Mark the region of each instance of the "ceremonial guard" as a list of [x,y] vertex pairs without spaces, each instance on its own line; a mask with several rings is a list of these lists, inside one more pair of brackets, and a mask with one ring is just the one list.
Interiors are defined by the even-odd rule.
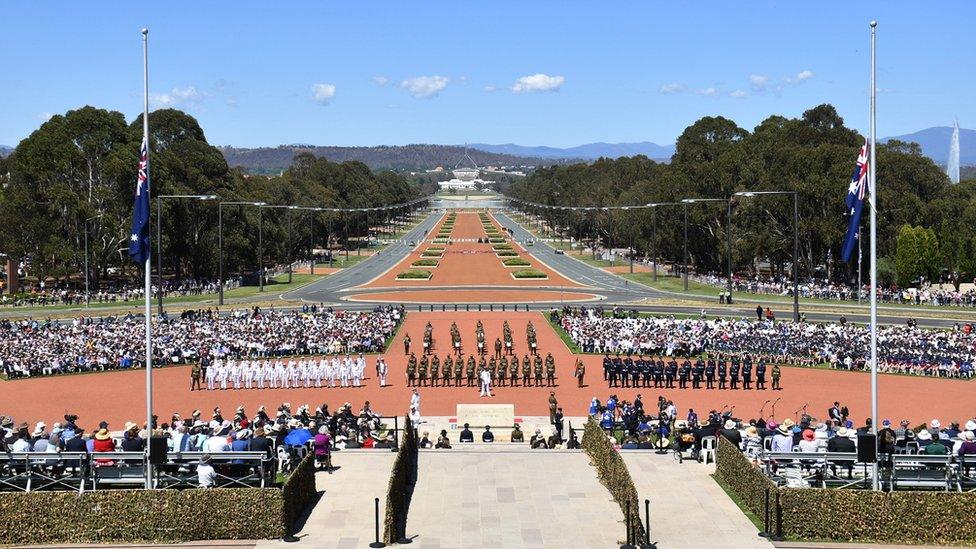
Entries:
[[554,359],[551,353],[547,353],[545,360],[545,366],[546,382],[548,387],[553,387],[555,384],[555,375],[556,367],[555,369]]
[[411,354],[408,360],[407,367],[407,386],[416,386],[417,360],[415,355]]

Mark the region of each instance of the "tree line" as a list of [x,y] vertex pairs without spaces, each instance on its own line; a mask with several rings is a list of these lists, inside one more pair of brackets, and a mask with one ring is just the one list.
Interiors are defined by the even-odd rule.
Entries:
[[[857,154],[865,138],[847,126],[832,105],[822,104],[805,112],[798,119],[772,115],[750,132],[724,117],[704,117],[685,129],[676,141],[676,151],[670,163],[659,163],[642,156],[540,169],[504,190],[510,196],[541,204],[571,206],[609,206],[681,201],[685,198],[732,198],[732,255],[734,272],[754,273],[767,261],[774,274],[789,272],[793,251],[793,204],[791,195],[732,197],[739,191],[796,191],[799,201],[799,273],[855,282],[857,270],[856,256],[848,265],[840,262],[840,249],[847,227],[845,200]],[[918,144],[893,140],[877,146],[878,224],[879,254],[893,283],[898,265],[913,265],[912,275],[900,271],[897,278],[905,284],[923,273],[937,279],[969,282],[976,276],[976,181],[970,180],[953,186],[941,168],[922,154]],[[726,272],[728,218],[726,203],[716,202],[647,209],[574,212],[541,208],[539,213],[577,239],[592,240],[617,248],[634,247],[642,256],[657,248],[659,257],[681,263],[683,256],[683,216],[687,207],[689,262],[700,271]],[[914,263],[896,260],[900,230],[906,225],[931,229],[935,238],[914,238],[912,247],[933,246],[923,270]],[[863,235],[864,279],[868,278],[868,208],[862,216]],[[652,242],[652,219],[657,216],[657,239]]]
[[[142,114],[128,124],[122,113],[88,106],[50,118],[20,143],[9,157],[0,159],[0,212],[4,224],[0,236],[0,252],[28,265],[28,274],[39,278],[72,276],[84,272],[84,238],[87,232],[91,278],[95,283],[115,272],[135,278],[139,272],[126,255],[130,227],[139,150],[142,139]],[[277,177],[252,176],[229,167],[219,149],[209,144],[201,127],[192,116],[175,109],[160,109],[149,114],[152,195],[218,195],[220,201],[242,201],[313,207],[362,208],[404,203],[432,193],[431,186],[413,184],[393,172],[374,172],[361,162],[334,163],[307,153],[296,155],[290,167]],[[197,279],[216,278],[218,268],[217,201],[180,200],[162,201],[162,231],[164,274]],[[321,247],[365,233],[367,220],[374,226],[384,214],[356,214],[265,209],[261,213],[265,264],[281,263],[288,257],[306,257],[311,244]],[[252,271],[257,267],[259,211],[254,207],[223,206],[225,273]],[[154,236],[157,212],[155,198],[152,204]],[[289,223],[294,231],[291,241],[287,238]]]

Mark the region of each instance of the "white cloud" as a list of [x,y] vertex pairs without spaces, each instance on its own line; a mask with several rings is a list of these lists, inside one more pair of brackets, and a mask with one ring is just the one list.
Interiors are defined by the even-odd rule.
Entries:
[[747,92],[743,90],[733,90],[729,95],[734,98],[743,98],[748,96]]
[[46,112],[39,113],[38,118],[45,122],[51,119],[54,115],[53,113],[44,111]]
[[659,92],[663,94],[673,94],[682,92],[686,90],[686,85],[679,83],[670,83],[660,86]]
[[765,75],[751,74],[748,79],[750,85],[754,91],[764,91],[766,88],[770,81],[770,77]]
[[416,98],[421,99],[429,98],[434,96],[447,87],[449,80],[447,77],[439,76],[420,76],[406,79],[402,81],[399,86],[403,89],[407,91]]
[[376,85],[380,86],[384,86],[389,82],[389,78],[385,76],[381,75],[376,75],[378,76],[373,76],[372,79]]
[[200,92],[193,86],[188,86],[183,88],[174,87],[169,93],[150,93],[150,102],[157,107],[170,107],[192,103],[198,103],[204,100],[206,94]]
[[499,89],[494,85],[489,85],[491,84],[483,86],[483,91],[486,92],[491,93],[496,91]]
[[718,95],[718,89],[715,87],[708,87],[698,91],[699,94],[708,97],[713,97]]
[[800,82],[805,81],[811,79],[814,75],[813,71],[808,70],[804,70],[796,75],[796,80]]
[[315,102],[321,105],[327,105],[334,97],[336,93],[336,86],[332,84],[324,83],[313,84],[312,88],[313,98]]
[[512,87],[512,91],[516,93],[549,92],[558,91],[565,82],[565,77],[561,76],[551,76],[541,73],[525,76],[518,78]]

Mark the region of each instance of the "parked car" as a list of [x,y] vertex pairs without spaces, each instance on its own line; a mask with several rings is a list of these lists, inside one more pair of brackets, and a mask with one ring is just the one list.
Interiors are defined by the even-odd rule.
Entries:
[[564,250],[558,248],[556,249],[555,250],[555,254],[559,255],[563,255],[564,254]]

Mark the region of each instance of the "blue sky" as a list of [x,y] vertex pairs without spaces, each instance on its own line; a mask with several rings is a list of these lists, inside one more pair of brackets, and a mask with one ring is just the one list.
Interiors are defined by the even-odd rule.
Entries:
[[958,120],[964,128],[976,126],[971,34],[976,8],[973,2],[642,2],[136,2],[120,3],[23,1],[4,3],[0,50],[0,144],[14,145],[50,115],[88,104],[121,111],[130,119],[141,111],[141,26],[150,27],[150,84],[154,104],[183,108],[198,118],[212,144],[250,146],[298,143],[350,145],[481,142],[565,146],[597,141],[672,141],[685,127],[704,115],[727,115],[749,130],[770,114],[796,115],[821,102],[833,103],[850,126],[867,131],[869,19],[879,20],[879,136],[897,135]]

